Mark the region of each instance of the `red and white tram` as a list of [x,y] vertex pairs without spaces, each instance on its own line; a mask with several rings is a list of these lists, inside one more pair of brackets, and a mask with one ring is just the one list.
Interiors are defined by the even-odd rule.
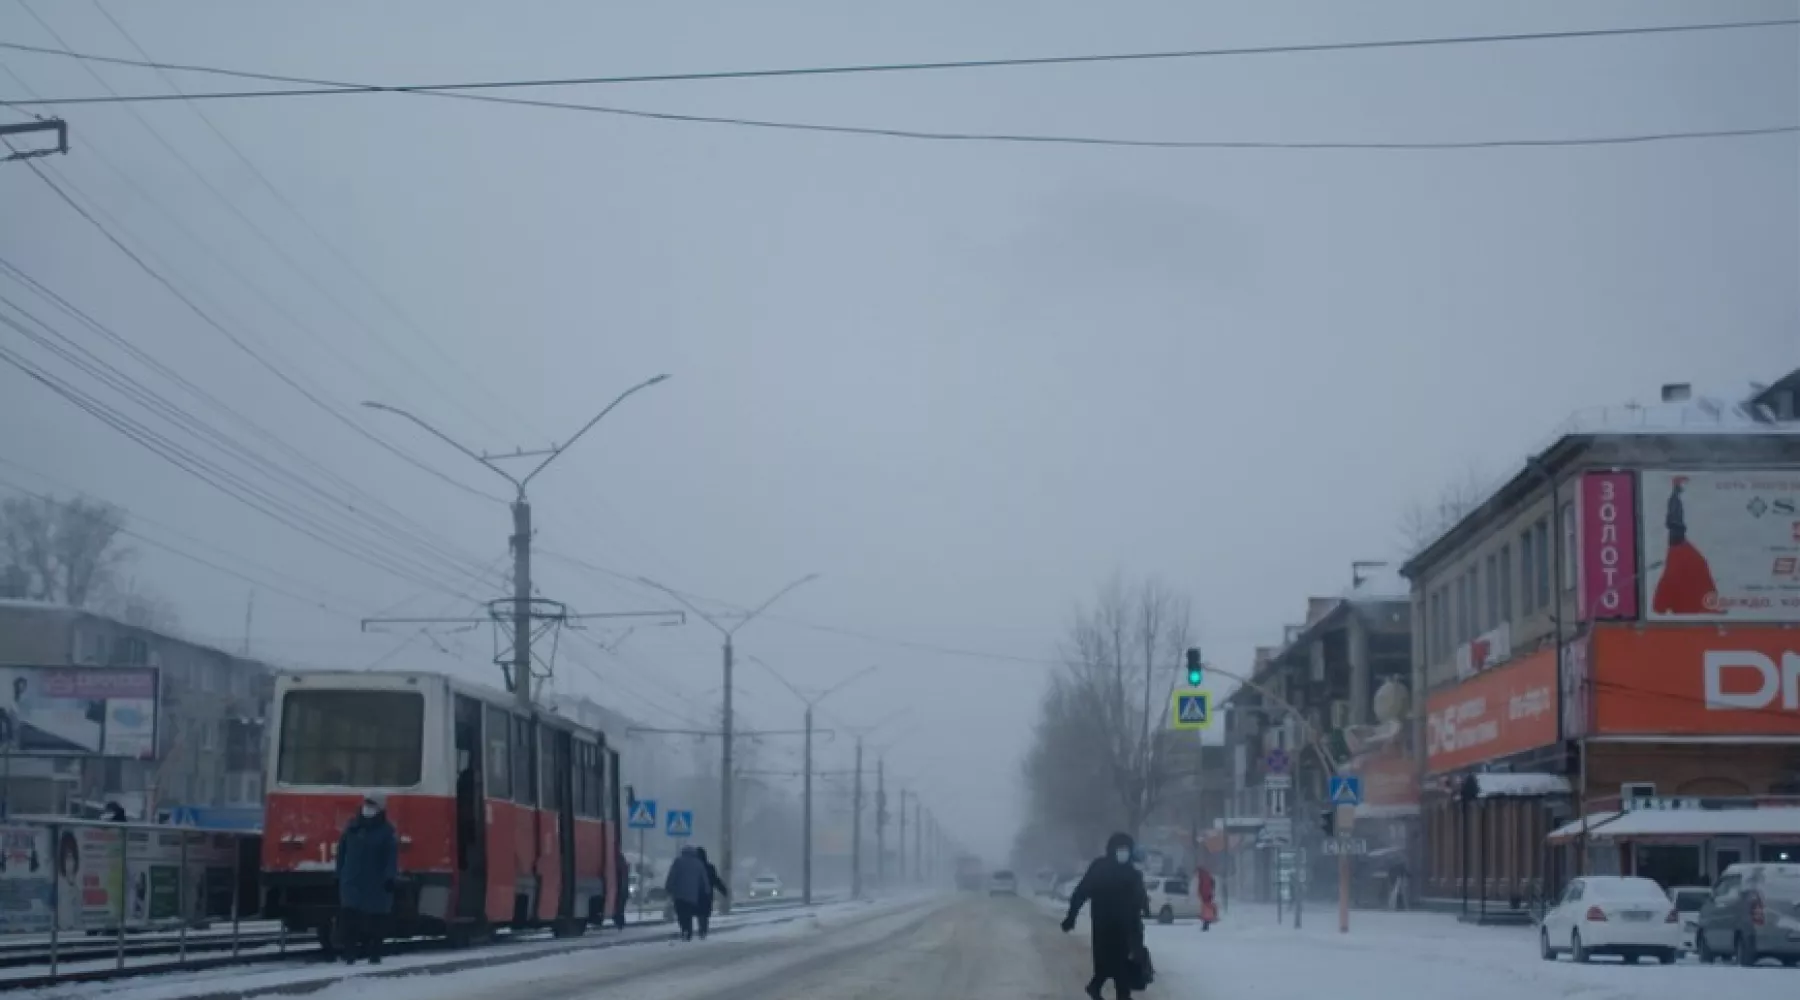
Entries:
[[463,941],[499,927],[553,926],[559,933],[578,933],[611,912],[622,887],[613,876],[619,843],[618,757],[602,734],[542,710],[524,712],[510,695],[433,673],[318,671],[279,674],[276,684],[261,866],[268,911],[294,930],[313,930],[329,945],[336,901],[335,852],[339,836],[369,791],[384,790],[401,845],[392,934],[440,935]]

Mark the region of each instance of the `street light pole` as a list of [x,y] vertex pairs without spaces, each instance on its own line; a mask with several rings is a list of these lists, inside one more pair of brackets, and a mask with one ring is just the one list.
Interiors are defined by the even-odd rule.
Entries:
[[[733,710],[734,634],[791,591],[818,578],[819,573],[810,573],[787,584],[759,605],[745,613],[734,625],[727,627],[676,590],[647,577],[639,576],[636,582],[665,593],[679,602],[721,633],[723,640],[723,716],[721,728],[721,802],[720,873],[727,887],[732,884],[734,827],[733,816],[734,755]],[[729,913],[731,896],[726,895],[720,911]]]
[[[659,374],[625,390],[564,442],[541,451],[494,455],[478,453],[461,444],[421,418],[401,408],[376,401],[363,401],[362,406],[396,415],[411,422],[508,481],[515,487],[515,499],[511,504],[513,531],[510,541],[514,562],[512,606],[513,648],[511,675],[507,680],[520,707],[528,712],[534,707],[531,690],[532,592],[530,549],[531,533],[531,511],[527,496],[527,486],[532,480],[617,406],[634,393],[667,380],[669,375]],[[546,457],[522,477],[517,477],[495,464],[496,459],[544,455]]]

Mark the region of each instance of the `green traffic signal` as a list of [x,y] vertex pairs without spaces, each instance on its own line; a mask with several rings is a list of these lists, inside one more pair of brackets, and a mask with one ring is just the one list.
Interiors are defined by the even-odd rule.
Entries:
[[1187,681],[1189,687],[1199,687],[1203,680],[1203,673],[1200,650],[1196,648],[1188,648],[1186,652],[1186,661]]

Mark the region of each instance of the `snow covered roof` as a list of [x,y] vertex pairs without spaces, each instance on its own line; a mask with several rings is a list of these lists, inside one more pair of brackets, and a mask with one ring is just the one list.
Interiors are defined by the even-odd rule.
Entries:
[[1382,601],[1409,600],[1411,596],[1411,585],[1400,573],[1396,564],[1371,567],[1365,571],[1360,582],[1342,592],[1340,597],[1353,601]]
[[1561,776],[1541,773],[1481,773],[1476,775],[1478,798],[1507,797],[1524,797],[1569,794],[1571,789],[1568,781]]
[[1758,414],[1750,403],[1763,387],[1749,382],[1722,392],[1692,395],[1679,401],[1592,407],[1576,411],[1554,429],[1549,444],[1570,435],[1609,434],[1800,434],[1800,421],[1777,421],[1767,414]]
[[[1664,837],[1703,837],[1732,835],[1800,839],[1800,806],[1742,809],[1643,809],[1592,814],[1587,819],[1587,833],[1590,838],[1641,839]],[[1571,840],[1581,833],[1583,825],[1580,819],[1554,830],[1548,837],[1553,842]]]

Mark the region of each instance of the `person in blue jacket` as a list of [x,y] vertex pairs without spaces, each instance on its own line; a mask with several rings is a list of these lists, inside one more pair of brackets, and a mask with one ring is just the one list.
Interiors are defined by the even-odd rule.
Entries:
[[352,965],[359,956],[374,964],[380,963],[386,921],[392,910],[397,870],[398,838],[386,812],[387,794],[374,790],[366,795],[357,816],[352,818],[340,838],[335,858],[339,889],[339,929],[344,961]]

